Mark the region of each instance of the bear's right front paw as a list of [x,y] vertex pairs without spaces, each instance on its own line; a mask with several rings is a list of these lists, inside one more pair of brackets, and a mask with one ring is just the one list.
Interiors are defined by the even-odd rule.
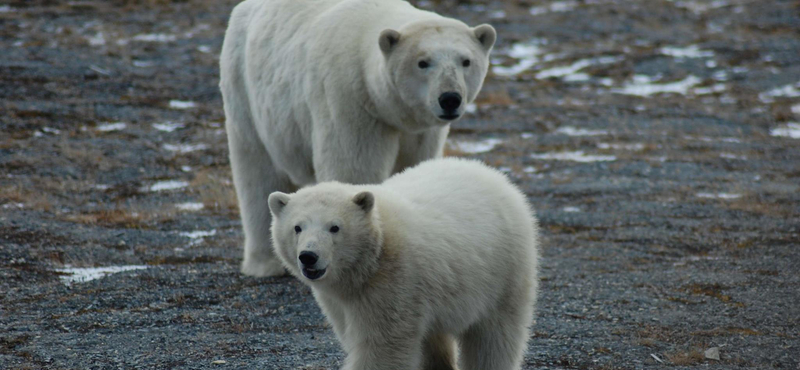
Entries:
[[265,261],[259,261],[252,259],[246,259],[242,262],[241,271],[244,275],[256,277],[273,277],[286,275],[286,271],[282,264],[275,258]]

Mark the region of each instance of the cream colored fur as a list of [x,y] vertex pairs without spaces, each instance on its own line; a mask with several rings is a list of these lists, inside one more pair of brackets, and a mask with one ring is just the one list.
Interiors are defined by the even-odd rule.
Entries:
[[[270,195],[269,202],[273,217],[272,230],[276,252],[288,270],[309,285],[347,355],[343,370],[456,369],[456,359],[460,370],[519,370],[532,322],[538,284],[538,225],[524,195],[502,174],[478,162],[451,158],[427,161],[392,177],[380,185],[351,185],[329,182],[302,189],[291,195],[277,192]],[[315,280],[307,278],[298,257],[305,250],[320,256],[313,269],[326,271]]]
[[[457,113],[462,114],[465,107],[479,92],[489,64],[488,58],[496,37],[494,29],[487,25],[470,28],[461,22],[417,9],[401,0],[246,0],[233,9],[221,54],[221,88],[224,104],[231,163],[245,234],[243,272],[248,275],[267,276],[282,274],[284,270],[273,256],[269,243],[270,216],[264,197],[274,191],[290,191],[317,182],[334,180],[349,183],[379,183],[394,173],[427,159],[441,156],[450,121],[442,119],[438,97],[449,90],[461,94],[464,100]],[[424,69],[417,67],[422,59],[430,66]],[[467,68],[462,64],[468,59],[471,64]]]

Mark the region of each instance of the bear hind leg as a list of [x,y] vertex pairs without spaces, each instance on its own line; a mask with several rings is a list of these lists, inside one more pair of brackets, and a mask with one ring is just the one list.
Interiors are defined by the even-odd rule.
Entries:
[[460,370],[519,370],[526,346],[528,334],[528,326],[531,320],[527,310],[522,310],[526,312],[506,312],[498,313],[492,317],[485,319],[469,328],[459,339],[460,348],[459,359]]

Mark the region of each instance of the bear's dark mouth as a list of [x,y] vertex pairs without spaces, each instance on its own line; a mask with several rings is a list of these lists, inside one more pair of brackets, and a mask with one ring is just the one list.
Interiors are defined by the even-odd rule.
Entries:
[[320,278],[321,277],[325,274],[326,270],[325,268],[321,269],[302,268],[302,272],[304,276],[311,280],[315,280]]
[[460,117],[460,115],[458,114],[443,114],[445,115],[440,115],[439,118],[450,121],[450,120],[454,120]]

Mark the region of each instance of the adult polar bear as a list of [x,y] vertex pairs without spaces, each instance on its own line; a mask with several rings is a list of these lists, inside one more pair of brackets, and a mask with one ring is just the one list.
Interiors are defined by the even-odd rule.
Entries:
[[271,220],[266,198],[273,191],[291,192],[302,186],[332,180],[350,183],[378,183],[392,174],[427,159],[441,156],[450,122],[460,117],[466,104],[474,100],[481,87],[489,65],[488,57],[496,39],[496,32],[489,24],[470,28],[462,22],[417,9],[401,0],[247,0],[237,6],[231,16],[221,55],[221,83],[232,169],[245,235],[243,273],[254,276],[272,276],[285,273],[270,246],[269,227]]

